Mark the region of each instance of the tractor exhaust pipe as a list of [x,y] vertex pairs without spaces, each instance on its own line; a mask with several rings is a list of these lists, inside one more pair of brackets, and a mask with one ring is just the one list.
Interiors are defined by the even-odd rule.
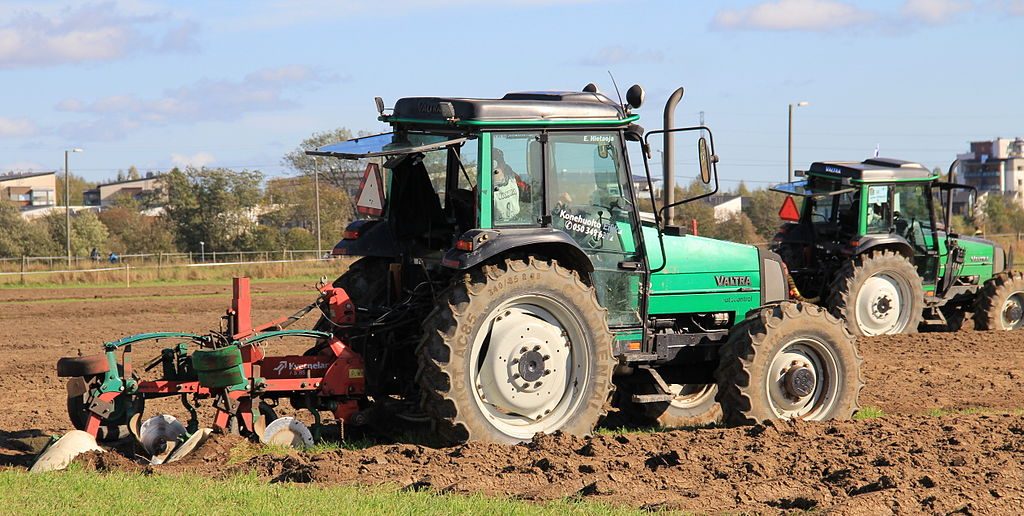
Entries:
[[[674,202],[674,142],[673,133],[668,130],[674,127],[674,112],[684,93],[684,87],[678,87],[667,100],[664,110],[663,126],[666,131],[663,135],[663,198],[664,206],[671,206]],[[669,207],[666,211],[665,225],[673,225],[674,213],[674,207]]]

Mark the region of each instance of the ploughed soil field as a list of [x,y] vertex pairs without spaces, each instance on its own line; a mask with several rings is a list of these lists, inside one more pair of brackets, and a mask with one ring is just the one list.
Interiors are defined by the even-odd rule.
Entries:
[[[252,470],[269,481],[385,485],[403,488],[507,496],[537,501],[569,497],[641,508],[707,512],[773,512],[791,510],[829,510],[859,514],[911,512],[1024,514],[1024,334],[964,331],[860,340],[866,383],[860,401],[875,417],[853,421],[821,423],[779,423],[753,427],[692,429],[653,433],[604,430],[594,437],[542,436],[518,447],[475,443],[441,450],[415,444],[379,444],[358,450],[333,450],[314,453],[266,453],[234,436],[217,436],[180,463],[155,467],[142,465],[116,453],[83,456],[79,461],[94,469],[225,475]],[[64,382],[54,374],[59,356],[97,353],[102,342],[145,331],[172,330],[202,332],[214,328],[230,301],[230,285],[194,285],[144,288],[0,289],[0,467],[23,468],[31,462],[30,447],[46,435],[71,429],[65,410]],[[315,298],[312,284],[254,282],[254,323],[290,314]],[[139,361],[159,352],[156,344],[151,351],[136,349]],[[272,354],[303,351],[271,347]]]

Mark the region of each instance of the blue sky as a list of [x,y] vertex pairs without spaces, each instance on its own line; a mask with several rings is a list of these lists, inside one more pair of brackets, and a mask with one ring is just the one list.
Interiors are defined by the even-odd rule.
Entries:
[[372,98],[381,95],[389,106],[401,96],[434,95],[490,97],[517,90],[578,89],[593,80],[606,92],[613,91],[607,72],[612,70],[622,90],[639,82],[648,92],[640,123],[649,129],[659,128],[664,100],[678,85],[687,88],[676,120],[694,124],[702,110],[713,131],[726,188],[742,179],[758,185],[785,178],[787,103],[809,101],[796,112],[795,163],[798,169],[815,160],[864,159],[879,145],[882,154],[944,167],[971,141],[1024,135],[1024,67],[1020,67],[1020,48],[1024,40],[1024,0],[946,0],[866,1],[820,0],[718,1],[509,0],[502,2],[443,0],[186,2],[158,1],[56,2],[5,0],[0,6],[0,171],[63,168],[63,149],[79,145],[86,153],[73,155],[72,169],[91,180],[106,180],[133,164],[145,172],[186,164],[260,169],[270,176],[288,174],[280,158],[311,133],[343,126],[353,130],[381,131]]

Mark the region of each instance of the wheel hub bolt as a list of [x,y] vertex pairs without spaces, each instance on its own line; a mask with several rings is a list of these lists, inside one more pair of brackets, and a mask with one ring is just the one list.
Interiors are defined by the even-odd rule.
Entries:
[[523,354],[518,364],[518,375],[522,377],[526,382],[534,382],[543,376],[546,370],[544,356],[535,350],[531,350]]
[[1021,306],[1016,304],[1010,305],[1005,312],[1006,318],[1009,321],[1017,321],[1021,319],[1024,314],[1024,310]]
[[792,367],[788,370],[784,377],[784,384],[787,392],[792,396],[799,399],[808,396],[814,391],[816,380],[814,373],[805,363]]
[[883,296],[877,301],[876,306],[877,313],[880,315],[884,315],[890,311],[892,307],[892,303],[888,296]]

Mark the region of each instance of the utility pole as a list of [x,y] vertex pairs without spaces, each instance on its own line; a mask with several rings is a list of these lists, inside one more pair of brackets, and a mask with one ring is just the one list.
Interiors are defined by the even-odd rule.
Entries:
[[315,158],[314,173],[315,194],[316,210],[316,228],[317,250],[317,259],[321,259],[323,255],[321,235],[321,219],[320,202],[319,177],[319,160]]
[[64,189],[66,232],[66,243],[67,265],[70,270],[72,260],[71,241],[70,230],[71,232],[70,217],[69,176],[69,153],[76,152],[83,152],[82,148],[75,148],[64,151],[65,159]]
[[793,114],[795,108],[809,105],[809,102],[801,101],[794,104],[790,102],[789,106],[788,141],[788,159],[787,174],[788,182],[793,182],[794,176],[793,162],[792,158],[793,154]]

